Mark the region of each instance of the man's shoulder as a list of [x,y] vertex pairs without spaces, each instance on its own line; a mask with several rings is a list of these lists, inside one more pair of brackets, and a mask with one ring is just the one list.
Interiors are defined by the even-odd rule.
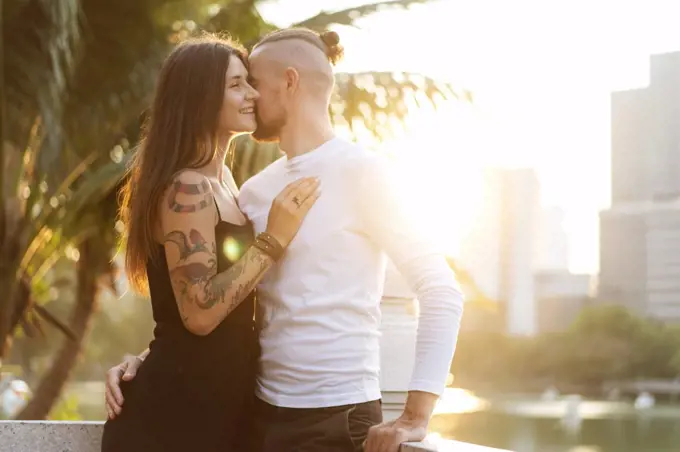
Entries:
[[356,171],[369,169],[377,165],[381,165],[385,158],[379,151],[369,149],[361,145],[344,139],[341,143],[341,152],[335,155],[339,156],[340,165],[346,169],[352,171]]
[[351,144],[353,146],[348,146],[345,153],[342,166],[344,170],[359,177],[367,177],[369,178],[391,172],[394,166],[393,160],[385,153],[380,151],[367,148],[360,145]]

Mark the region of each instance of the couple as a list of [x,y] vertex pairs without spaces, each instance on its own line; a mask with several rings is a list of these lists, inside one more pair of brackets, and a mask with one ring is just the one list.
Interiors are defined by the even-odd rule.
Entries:
[[[181,43],[165,61],[157,87],[150,120],[124,192],[122,214],[127,230],[126,269],[135,288],[150,293],[156,328],[149,350],[112,368],[107,375],[107,416],[102,445],[103,452],[145,451],[370,452],[397,452],[400,442],[422,440],[436,402],[445,385],[463,310],[462,295],[444,257],[413,224],[424,213],[416,206],[403,206],[396,189],[409,181],[394,181],[388,166],[380,157],[334,135],[328,113],[334,80],[332,66],[343,54],[337,33],[318,33],[304,29],[285,29],[263,37],[248,57],[239,46],[212,36]],[[396,421],[382,423],[379,365],[380,302],[388,254],[419,297],[420,309],[415,366],[404,411]],[[277,140],[286,155],[243,184],[240,194],[224,161],[231,139],[238,134],[252,132],[257,140]]]

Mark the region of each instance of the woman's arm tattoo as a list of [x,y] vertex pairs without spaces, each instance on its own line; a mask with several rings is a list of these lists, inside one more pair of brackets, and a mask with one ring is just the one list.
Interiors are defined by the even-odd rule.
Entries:
[[[206,208],[209,206],[213,198],[212,192],[208,181],[204,181],[199,184],[184,183],[176,179],[172,186],[168,198],[168,207],[173,211],[179,213],[188,213],[197,212]],[[183,194],[198,198],[193,203],[187,204],[182,204],[177,201],[178,194]]]
[[[255,286],[270,264],[272,260],[258,249],[253,247],[248,250],[234,265],[224,272],[217,274],[217,250],[214,242],[209,250],[206,242],[200,233],[193,228],[188,235],[182,231],[175,230],[166,235],[165,243],[173,243],[178,247],[180,254],[180,263],[170,271],[171,279],[181,297],[178,303],[182,312],[187,304],[192,304],[203,310],[208,310],[220,303],[229,303],[229,312],[239,304]],[[204,262],[187,262],[188,259],[199,254],[206,254],[208,259]]]

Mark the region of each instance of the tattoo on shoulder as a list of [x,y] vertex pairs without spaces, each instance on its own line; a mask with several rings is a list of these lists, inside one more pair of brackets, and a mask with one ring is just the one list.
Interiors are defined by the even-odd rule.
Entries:
[[[208,207],[212,200],[212,195],[209,182],[204,181],[199,184],[194,184],[184,183],[180,181],[175,181],[172,186],[168,199],[168,207],[173,211],[179,213],[191,213],[200,211]],[[179,194],[185,194],[196,198],[195,203],[185,204],[179,203],[177,199]]]

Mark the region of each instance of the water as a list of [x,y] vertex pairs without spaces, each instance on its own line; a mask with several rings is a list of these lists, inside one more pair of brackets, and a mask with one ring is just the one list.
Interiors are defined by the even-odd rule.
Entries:
[[[554,401],[545,401],[536,397],[520,399],[482,399],[481,410],[456,409],[455,402],[448,407],[439,407],[440,414],[432,421],[432,428],[436,433],[434,439],[438,436],[518,452],[680,452],[680,406],[661,406],[645,410],[635,410],[631,402],[585,401],[579,405],[577,422],[562,418],[569,403],[564,397]],[[466,402],[466,406],[474,406],[473,402]],[[467,398],[458,394],[458,400]]]

